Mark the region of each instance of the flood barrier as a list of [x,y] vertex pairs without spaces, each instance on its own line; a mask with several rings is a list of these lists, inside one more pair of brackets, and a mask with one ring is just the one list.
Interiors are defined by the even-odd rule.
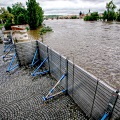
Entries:
[[[18,60],[20,65],[27,65],[31,64],[35,56],[40,61],[44,61],[47,57],[48,59],[44,64],[44,66],[55,79],[59,81],[62,75],[63,75],[66,73],[67,73],[66,77],[60,83],[60,84],[67,92],[71,97],[86,114],[89,117],[91,117],[97,120],[101,119],[104,114],[107,107],[109,103],[109,101],[113,92],[117,91],[116,90],[106,84],[102,81],[97,79],[97,78],[86,71],[69,60],[65,57],[61,55],[54,50],[49,47],[38,41],[33,41],[29,42],[19,43],[15,45],[17,57]],[[112,114],[111,120],[113,120],[119,116],[120,114],[120,92],[119,94],[113,109]],[[36,51],[37,50],[38,50],[38,54],[35,55]],[[45,99],[49,98],[47,95],[47,98],[45,96],[44,99]]]

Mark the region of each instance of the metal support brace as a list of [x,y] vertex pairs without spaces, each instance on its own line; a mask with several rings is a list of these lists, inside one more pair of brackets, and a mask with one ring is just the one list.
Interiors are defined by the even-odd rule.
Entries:
[[49,70],[46,70],[42,72],[38,72],[38,71],[42,66],[48,59],[48,58],[49,57],[45,58],[41,64],[37,67],[33,73],[30,74],[33,76],[45,74],[49,72]]
[[6,51],[7,53],[8,49],[11,49],[12,46],[13,48],[13,44],[7,44],[9,45],[5,45],[4,50],[5,53]]
[[66,92],[66,90],[63,90],[59,92],[52,95],[50,94],[52,94],[54,90],[57,86],[67,75],[68,74],[66,74],[62,75],[62,76],[59,80],[55,85],[49,92],[46,96],[45,98],[43,95],[43,100],[45,101],[49,99],[54,97],[55,96],[60,94]]
[[104,120],[108,117],[109,113],[104,113],[104,114],[101,120]]
[[117,92],[113,92],[108,105],[106,110],[102,118],[100,119],[102,120],[106,120],[107,118],[110,119],[112,115],[116,102],[117,102],[119,90],[115,91]]
[[36,49],[32,62],[30,65],[30,67],[33,67],[37,62],[38,64],[39,59],[36,58],[38,53],[38,49]]
[[8,72],[9,72],[19,66],[19,64],[16,64],[16,65],[12,67],[14,61],[16,57],[16,52],[13,56],[11,61],[9,65],[7,70],[5,71]]
[[[15,46],[11,46],[11,47],[7,53],[3,56],[3,61],[5,58],[9,58],[7,55],[11,52],[14,47]],[[10,55],[10,57],[11,57],[11,56]]]

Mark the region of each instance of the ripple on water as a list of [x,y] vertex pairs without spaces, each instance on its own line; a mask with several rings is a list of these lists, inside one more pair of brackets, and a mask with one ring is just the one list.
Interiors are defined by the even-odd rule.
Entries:
[[[82,20],[76,19],[78,20],[48,20],[44,21],[44,23],[52,28],[54,32],[47,33],[43,38],[44,38],[44,43],[51,47],[57,51],[73,60],[73,56],[76,64],[77,64],[90,72],[100,79],[108,83],[112,86],[120,88],[120,84],[118,84],[120,77],[119,75],[120,71],[120,38],[118,32],[120,28],[120,23],[116,22],[109,22],[111,23],[103,22],[86,22]],[[118,69],[117,73],[116,69]],[[111,75],[113,76],[115,77],[111,77]],[[110,81],[114,81],[114,83],[112,82]]]

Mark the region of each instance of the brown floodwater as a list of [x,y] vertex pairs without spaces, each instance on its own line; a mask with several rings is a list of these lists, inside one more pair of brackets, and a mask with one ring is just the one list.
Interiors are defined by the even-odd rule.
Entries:
[[[43,36],[43,43],[47,44],[50,47],[54,49],[60,53],[61,54],[67,57],[72,61],[83,68],[95,76],[99,79],[106,82],[108,84],[115,88],[120,88],[120,34],[120,23],[118,22],[99,22],[101,21],[93,22],[86,22],[82,20],[79,19],[75,20],[62,19],[60,20],[47,20],[43,22],[48,26],[52,27],[53,31],[48,33]],[[35,30],[37,31],[29,31],[29,36],[33,39],[37,39],[41,40],[39,34],[39,30]]]
[[30,30],[28,31],[28,35],[31,40],[39,40],[40,38],[40,27],[36,30]]

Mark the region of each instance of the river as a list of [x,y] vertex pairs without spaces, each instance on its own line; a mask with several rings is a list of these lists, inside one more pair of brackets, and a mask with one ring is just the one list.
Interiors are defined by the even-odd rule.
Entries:
[[[74,20],[70,19],[61,19],[59,20],[48,20],[44,21],[45,24],[53,29],[53,32],[46,33],[43,37],[43,43],[47,44],[50,47],[54,49],[60,53],[61,54],[67,57],[72,61],[83,68],[95,76],[99,79],[105,82],[111,86],[115,88],[119,88],[120,90],[120,34],[119,36],[120,28],[120,23],[116,22],[98,22],[100,21],[94,22],[86,22],[82,20],[78,19]],[[35,31],[30,31],[28,35],[34,39],[40,39],[39,33],[39,29]]]

